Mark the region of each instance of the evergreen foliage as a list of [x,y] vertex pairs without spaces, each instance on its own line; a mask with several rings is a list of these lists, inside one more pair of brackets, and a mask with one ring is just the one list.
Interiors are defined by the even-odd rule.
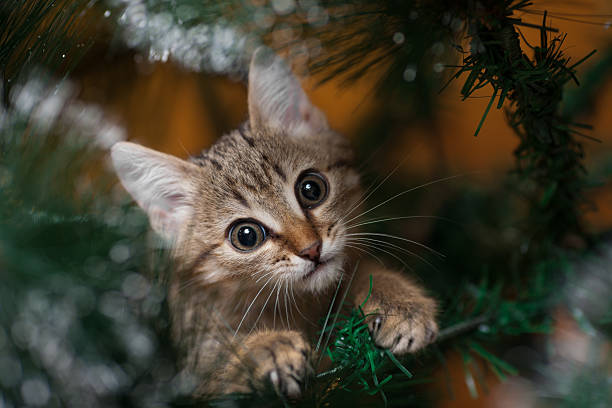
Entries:
[[[508,122],[519,138],[514,175],[503,187],[528,196],[529,215],[518,237],[492,249],[483,234],[466,243],[462,232],[448,226],[444,219],[476,220],[493,229],[486,217],[509,220],[521,217],[501,191],[484,194],[463,189],[441,211],[431,243],[450,252],[444,265],[436,267],[425,257],[420,267],[428,268],[428,284],[442,303],[440,339],[423,354],[399,360],[372,344],[361,308],[347,309],[339,298],[322,327],[318,351],[328,353],[334,366],[316,376],[300,406],[391,405],[423,404],[420,384],[429,380],[433,369],[443,365],[449,352],[460,353],[471,393],[477,395],[481,361],[502,380],[518,370],[495,353],[512,337],[550,332],[550,310],[561,301],[573,298],[562,289],[568,279],[577,279],[571,268],[581,254],[565,245],[572,237],[588,243],[581,217],[587,183],[583,161],[584,124],[575,123],[576,105],[562,103],[567,82],[578,82],[576,68],[583,60],[572,62],[561,51],[566,37],[547,26],[545,12],[540,27],[529,26],[514,15],[532,5],[526,0],[452,1],[343,0],[251,2],[232,0],[226,2],[181,0],[24,2],[8,0],[0,7],[0,69],[4,82],[0,129],[0,316],[0,407],[31,405],[66,406],[154,406],[189,405],[190,377],[177,371],[168,335],[168,318],[164,303],[163,274],[169,267],[162,252],[148,246],[146,217],[113,189],[113,177],[107,173],[104,148],[123,136],[98,111],[73,99],[68,82],[57,81],[73,69],[92,41],[79,19],[87,12],[109,17],[127,45],[145,49],[151,60],[175,59],[189,69],[244,76],[249,50],[262,41],[295,58],[307,55],[309,71],[323,74],[322,81],[341,76],[350,82],[382,67],[381,91],[403,101],[422,100],[420,116],[435,116],[433,95],[452,49],[464,58],[452,79],[464,78],[463,99],[488,86],[493,94],[475,133],[479,133],[489,109],[507,107]],[[573,391],[561,396],[566,407],[609,402],[603,370],[599,376],[578,375],[570,381]],[[596,85],[609,73],[610,52],[587,76],[589,86],[579,101],[594,97]],[[230,402],[239,406],[289,404],[273,396],[232,396]],[[541,31],[540,42],[529,57],[519,42],[520,26]],[[587,330],[592,324],[603,333],[610,329],[610,314],[578,314]],[[398,258],[391,245],[376,248]],[[584,388],[596,390],[583,399],[577,397]],[[574,302],[574,310],[588,309],[581,302]],[[467,261],[464,254],[479,254]],[[470,51],[461,47],[469,39]]]

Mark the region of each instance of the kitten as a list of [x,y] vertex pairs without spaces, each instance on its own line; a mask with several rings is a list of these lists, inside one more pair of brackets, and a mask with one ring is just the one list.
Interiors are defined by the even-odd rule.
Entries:
[[[343,271],[353,274],[352,257],[348,255],[347,221],[362,197],[358,174],[352,166],[352,153],[347,141],[330,129],[324,114],[311,104],[297,80],[282,60],[269,51],[258,49],[252,60],[249,75],[248,103],[249,121],[242,127],[224,136],[199,156],[186,161],[127,142],[116,143],[111,152],[113,164],[124,187],[148,214],[152,228],[170,244],[177,267],[170,279],[169,298],[174,336],[185,367],[192,373],[206,379],[197,389],[197,395],[258,391],[271,382],[279,393],[292,397],[300,396],[306,378],[311,372],[311,345]],[[353,280],[348,299],[359,304],[367,297],[371,274],[373,278],[373,291],[364,308],[372,335],[378,345],[397,354],[417,351],[431,341],[437,332],[435,301],[425,295],[423,290],[402,274],[387,270],[376,264],[362,263]]]

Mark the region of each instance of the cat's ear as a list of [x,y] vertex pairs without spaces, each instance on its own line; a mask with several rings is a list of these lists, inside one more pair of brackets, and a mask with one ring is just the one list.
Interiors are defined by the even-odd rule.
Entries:
[[181,229],[187,222],[193,212],[192,202],[193,188],[189,180],[200,170],[196,165],[172,156],[129,142],[118,142],[111,149],[112,162],[122,184],[140,206],[148,215],[152,228],[166,240],[170,242],[176,240]]
[[329,126],[324,114],[311,103],[303,90],[299,81],[293,74],[285,62],[272,51],[264,47],[259,47],[252,56],[249,74],[248,103],[251,128],[255,129],[263,127],[282,129],[291,134],[300,135],[316,134],[328,130]]

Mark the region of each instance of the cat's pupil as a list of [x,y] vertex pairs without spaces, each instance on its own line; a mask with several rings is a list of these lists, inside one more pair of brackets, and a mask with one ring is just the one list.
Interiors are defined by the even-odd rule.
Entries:
[[315,201],[319,198],[321,194],[321,190],[319,186],[317,184],[310,181],[306,181],[306,182],[302,184],[302,195],[309,200]]
[[313,170],[304,172],[297,180],[295,186],[295,191],[296,197],[301,206],[306,209],[311,209],[321,204],[327,196],[328,192],[328,184],[324,177],[319,173]]
[[255,230],[251,227],[247,226],[242,226],[237,233],[237,237],[240,243],[241,244],[246,247],[250,247],[254,246],[257,242],[257,234]]
[[238,220],[231,227],[228,233],[229,240],[233,247],[240,251],[251,251],[257,248],[266,238],[266,231],[259,223],[253,220]]

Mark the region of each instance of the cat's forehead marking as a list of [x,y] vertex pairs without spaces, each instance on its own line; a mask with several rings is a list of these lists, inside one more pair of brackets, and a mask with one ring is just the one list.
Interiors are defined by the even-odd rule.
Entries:
[[285,182],[287,181],[287,179],[285,173],[279,165],[275,163],[274,165],[273,163],[273,168],[274,170],[281,179]]
[[197,160],[202,161],[207,161],[211,163],[214,167],[215,169],[220,171],[223,170],[223,166],[216,160],[208,155],[204,153],[197,157]]
[[234,189],[231,190],[233,196],[237,202],[248,209],[252,208],[251,207],[246,199],[238,190]]

